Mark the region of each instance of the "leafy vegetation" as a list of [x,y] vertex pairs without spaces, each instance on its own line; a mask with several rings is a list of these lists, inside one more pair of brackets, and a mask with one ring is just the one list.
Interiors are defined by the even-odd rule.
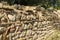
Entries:
[[[4,0],[2,1],[6,1],[10,4],[14,4],[17,3],[15,4],[27,5],[40,5],[44,7],[48,7],[53,6],[55,8],[59,8],[60,6],[60,0]],[[1,1],[3,0],[0,0]]]

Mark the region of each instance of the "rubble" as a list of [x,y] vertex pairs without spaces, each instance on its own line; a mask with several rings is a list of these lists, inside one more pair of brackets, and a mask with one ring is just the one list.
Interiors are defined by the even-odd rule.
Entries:
[[[30,7],[33,9],[29,9],[29,6],[28,8],[27,6],[28,9],[25,9],[24,5],[23,7],[20,5],[16,6],[18,5],[10,6],[5,6],[5,4],[3,8],[0,7],[0,11],[1,9],[0,14],[0,40],[42,40],[43,39],[44,40],[45,40],[46,36],[45,35],[53,33],[51,30],[54,29],[52,28],[56,26],[59,27],[60,25],[59,26],[60,22],[60,19],[58,18],[60,18],[57,13],[59,12],[56,11],[52,9],[54,8],[48,9],[46,9],[42,7],[32,7],[34,8]],[[58,24],[59,25],[56,24],[57,22]],[[22,8],[21,9],[21,7],[22,7]],[[3,10],[2,11],[2,9],[3,9]],[[53,11],[53,12],[52,13],[52,11]],[[55,12],[54,13],[54,11],[55,11]],[[1,38],[1,36],[2,36],[2,37]],[[7,38],[8,39],[6,39],[6,38]],[[40,38],[41,38],[41,39],[40,39]]]

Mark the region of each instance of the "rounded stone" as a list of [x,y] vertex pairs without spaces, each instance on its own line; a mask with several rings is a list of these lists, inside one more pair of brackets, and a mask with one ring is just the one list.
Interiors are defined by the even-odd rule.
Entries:
[[20,35],[20,37],[25,37],[26,33],[26,31],[23,31]]
[[6,15],[3,15],[5,14],[0,13],[0,18],[1,18]]
[[33,27],[37,26],[38,22],[34,22],[33,26],[35,26]]
[[15,15],[12,15],[8,14],[8,16],[9,20],[14,21],[15,21]]
[[25,31],[27,29],[29,29],[29,27],[26,23],[24,26]]
[[39,37],[38,36],[36,33],[33,37],[33,40],[35,40]]
[[10,32],[14,32],[15,31],[15,27],[13,23],[10,27]]
[[26,36],[31,36],[32,34],[32,30],[27,30]]

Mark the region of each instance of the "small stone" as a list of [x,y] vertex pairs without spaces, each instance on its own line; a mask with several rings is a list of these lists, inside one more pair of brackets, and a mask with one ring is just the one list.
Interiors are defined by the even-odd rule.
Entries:
[[42,23],[40,21],[38,24],[38,28],[41,28],[42,27]]
[[42,12],[46,11],[44,7],[42,7],[40,8]]
[[10,32],[8,36],[9,40],[12,40],[12,37]]
[[14,21],[15,21],[15,15],[12,15],[8,14],[8,16],[9,20]]
[[32,24],[29,23],[28,26],[31,30],[33,28]]
[[21,19],[22,20],[26,20],[26,16],[22,14]]
[[33,37],[33,40],[35,40],[39,37],[38,36],[36,33]]
[[18,39],[19,35],[17,35],[12,39]]
[[34,31],[38,34],[41,34],[41,31]]
[[0,18],[1,18],[6,15],[3,15],[5,14],[0,13]]
[[15,35],[15,33],[12,33],[12,37],[16,36]]
[[4,31],[4,27],[0,27],[0,33],[1,35]]
[[1,22],[7,22],[7,19],[3,17],[1,18]]
[[43,21],[42,23],[43,25],[48,23],[45,22],[47,21]]
[[30,15],[31,19],[36,19],[36,17],[32,15]]
[[34,27],[37,26],[38,22],[34,22]]
[[0,40],[2,40],[2,35],[0,35]]
[[26,12],[30,13],[28,15],[35,13],[31,10],[27,10]]
[[36,12],[39,14],[37,14],[41,20],[42,15],[42,12]]
[[36,31],[37,29],[37,27],[34,27],[33,30]]
[[14,4],[14,8],[18,9],[17,8],[17,4]]
[[33,40],[33,38],[29,38],[31,39],[27,39],[29,40]]
[[29,14],[26,18],[28,19],[26,20],[31,20],[31,18]]
[[12,40],[16,40],[15,36],[14,38],[13,36]]
[[44,33],[43,31],[42,34],[40,36],[42,37],[46,35],[45,31]]
[[10,27],[10,32],[14,32],[15,31],[15,27],[13,23]]
[[25,37],[26,33],[26,31],[23,31],[20,35],[20,37]]
[[36,34],[34,33],[36,32],[32,31],[32,35]]
[[26,35],[29,36],[33,35],[32,34],[32,30],[27,30],[27,31]]
[[29,29],[29,26],[26,24],[25,23],[24,29]]
[[0,19],[3,20],[5,20],[5,18]]

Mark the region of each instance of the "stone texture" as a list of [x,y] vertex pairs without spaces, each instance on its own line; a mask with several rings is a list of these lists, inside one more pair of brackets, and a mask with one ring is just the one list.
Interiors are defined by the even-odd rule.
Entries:
[[15,21],[15,15],[11,15],[9,13],[8,17],[10,19],[8,20]]
[[[2,36],[4,34],[5,36],[4,37],[7,38],[8,40],[45,40],[46,37],[46,35],[49,35],[52,34],[54,32],[52,29],[53,29],[53,27],[58,27],[59,28],[60,25],[60,21],[59,21],[60,19],[59,19],[60,17],[59,17],[60,15],[58,14],[60,12],[53,10],[53,8],[52,8],[51,9],[49,8],[49,9],[46,9],[40,6],[36,7],[33,8],[32,7],[30,8],[30,7],[26,7],[26,8],[24,6],[23,7],[21,5],[8,6],[1,9],[0,9],[0,40],[2,40],[3,38]],[[2,9],[3,9],[4,13],[2,13]],[[4,21],[6,20],[7,22]],[[52,12],[52,11],[54,11]],[[20,6],[21,6],[21,7]],[[13,8],[12,7],[13,7]],[[21,8],[22,7],[22,8]],[[26,9],[27,8],[27,9]],[[32,8],[32,9],[31,8]],[[4,22],[5,22],[5,23]],[[5,29],[5,30],[4,30]]]

